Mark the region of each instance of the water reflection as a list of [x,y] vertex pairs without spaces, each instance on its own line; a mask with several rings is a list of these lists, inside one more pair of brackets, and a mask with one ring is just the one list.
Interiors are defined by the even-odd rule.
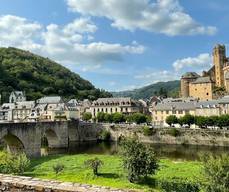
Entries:
[[[229,148],[223,147],[218,147],[200,146],[196,146],[171,145],[151,144],[147,144],[153,147],[153,148],[157,156],[161,158],[179,159],[186,160],[197,160],[199,159],[199,155],[206,153],[210,153],[215,155],[226,154],[224,153],[229,154]],[[117,143],[109,143],[89,142],[85,142],[83,143],[77,143],[71,146],[69,150],[68,149],[68,153],[73,154],[85,153],[90,154],[116,154],[118,151],[119,147]]]

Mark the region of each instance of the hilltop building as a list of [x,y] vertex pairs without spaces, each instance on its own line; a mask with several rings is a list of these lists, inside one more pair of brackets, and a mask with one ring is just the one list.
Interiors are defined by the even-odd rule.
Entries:
[[225,45],[221,45],[219,44],[214,47],[213,52],[213,66],[207,71],[203,71],[203,72],[202,76],[201,76],[194,72],[188,72],[181,76],[181,97],[192,97],[196,98],[200,100],[211,100],[216,98],[218,96],[214,93],[214,89],[218,87],[219,88],[223,88],[227,92],[229,92],[229,59],[226,55],[226,50]]

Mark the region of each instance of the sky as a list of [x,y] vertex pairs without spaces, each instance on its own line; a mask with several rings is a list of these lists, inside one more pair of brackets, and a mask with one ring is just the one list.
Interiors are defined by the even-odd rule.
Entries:
[[209,69],[212,64],[212,49],[217,43],[224,44],[229,48],[229,5],[228,0],[106,0],[0,0],[0,47],[7,47],[11,46],[27,50],[56,61],[64,66],[77,73],[82,77],[92,82],[95,87],[111,91],[129,90],[145,86],[160,81],[166,81],[179,79],[182,74],[187,71],[195,71],[199,73],[203,70]]

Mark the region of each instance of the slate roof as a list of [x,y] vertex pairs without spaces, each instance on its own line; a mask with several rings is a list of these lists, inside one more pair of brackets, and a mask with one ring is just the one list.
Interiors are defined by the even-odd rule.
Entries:
[[42,97],[42,98],[37,100],[37,103],[42,104],[57,104],[62,102],[62,100],[60,96],[50,96],[46,97]]
[[214,108],[219,107],[219,100],[212,100],[208,101],[201,101],[197,103],[196,104],[196,108]]
[[195,106],[196,102],[168,102],[166,103],[159,103],[159,104],[155,106],[155,110],[163,111],[168,110],[194,110],[195,108]]
[[201,76],[199,75],[195,72],[187,72],[181,76],[183,77],[181,78],[197,78]]
[[219,103],[222,104],[229,104],[229,96],[225,96],[219,99],[218,100]]
[[209,76],[205,77],[199,77],[193,82],[191,83],[194,84],[207,83],[212,83],[213,82]]

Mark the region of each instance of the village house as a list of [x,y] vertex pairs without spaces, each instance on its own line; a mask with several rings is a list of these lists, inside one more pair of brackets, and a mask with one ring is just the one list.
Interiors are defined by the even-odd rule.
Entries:
[[194,100],[189,101],[191,100],[186,101],[182,100],[172,100],[167,99],[167,100],[161,102],[156,105],[151,109],[153,125],[161,127],[168,126],[166,123],[166,118],[169,116],[174,115],[178,118],[182,117],[188,114],[195,115],[195,107],[196,101]]
[[131,114],[139,112],[143,112],[143,107],[141,103],[132,99],[128,97],[124,98],[100,98],[93,102],[90,109],[91,109],[92,116],[93,118],[96,117],[99,112],[108,113],[110,114],[118,112],[120,113],[127,114]]

